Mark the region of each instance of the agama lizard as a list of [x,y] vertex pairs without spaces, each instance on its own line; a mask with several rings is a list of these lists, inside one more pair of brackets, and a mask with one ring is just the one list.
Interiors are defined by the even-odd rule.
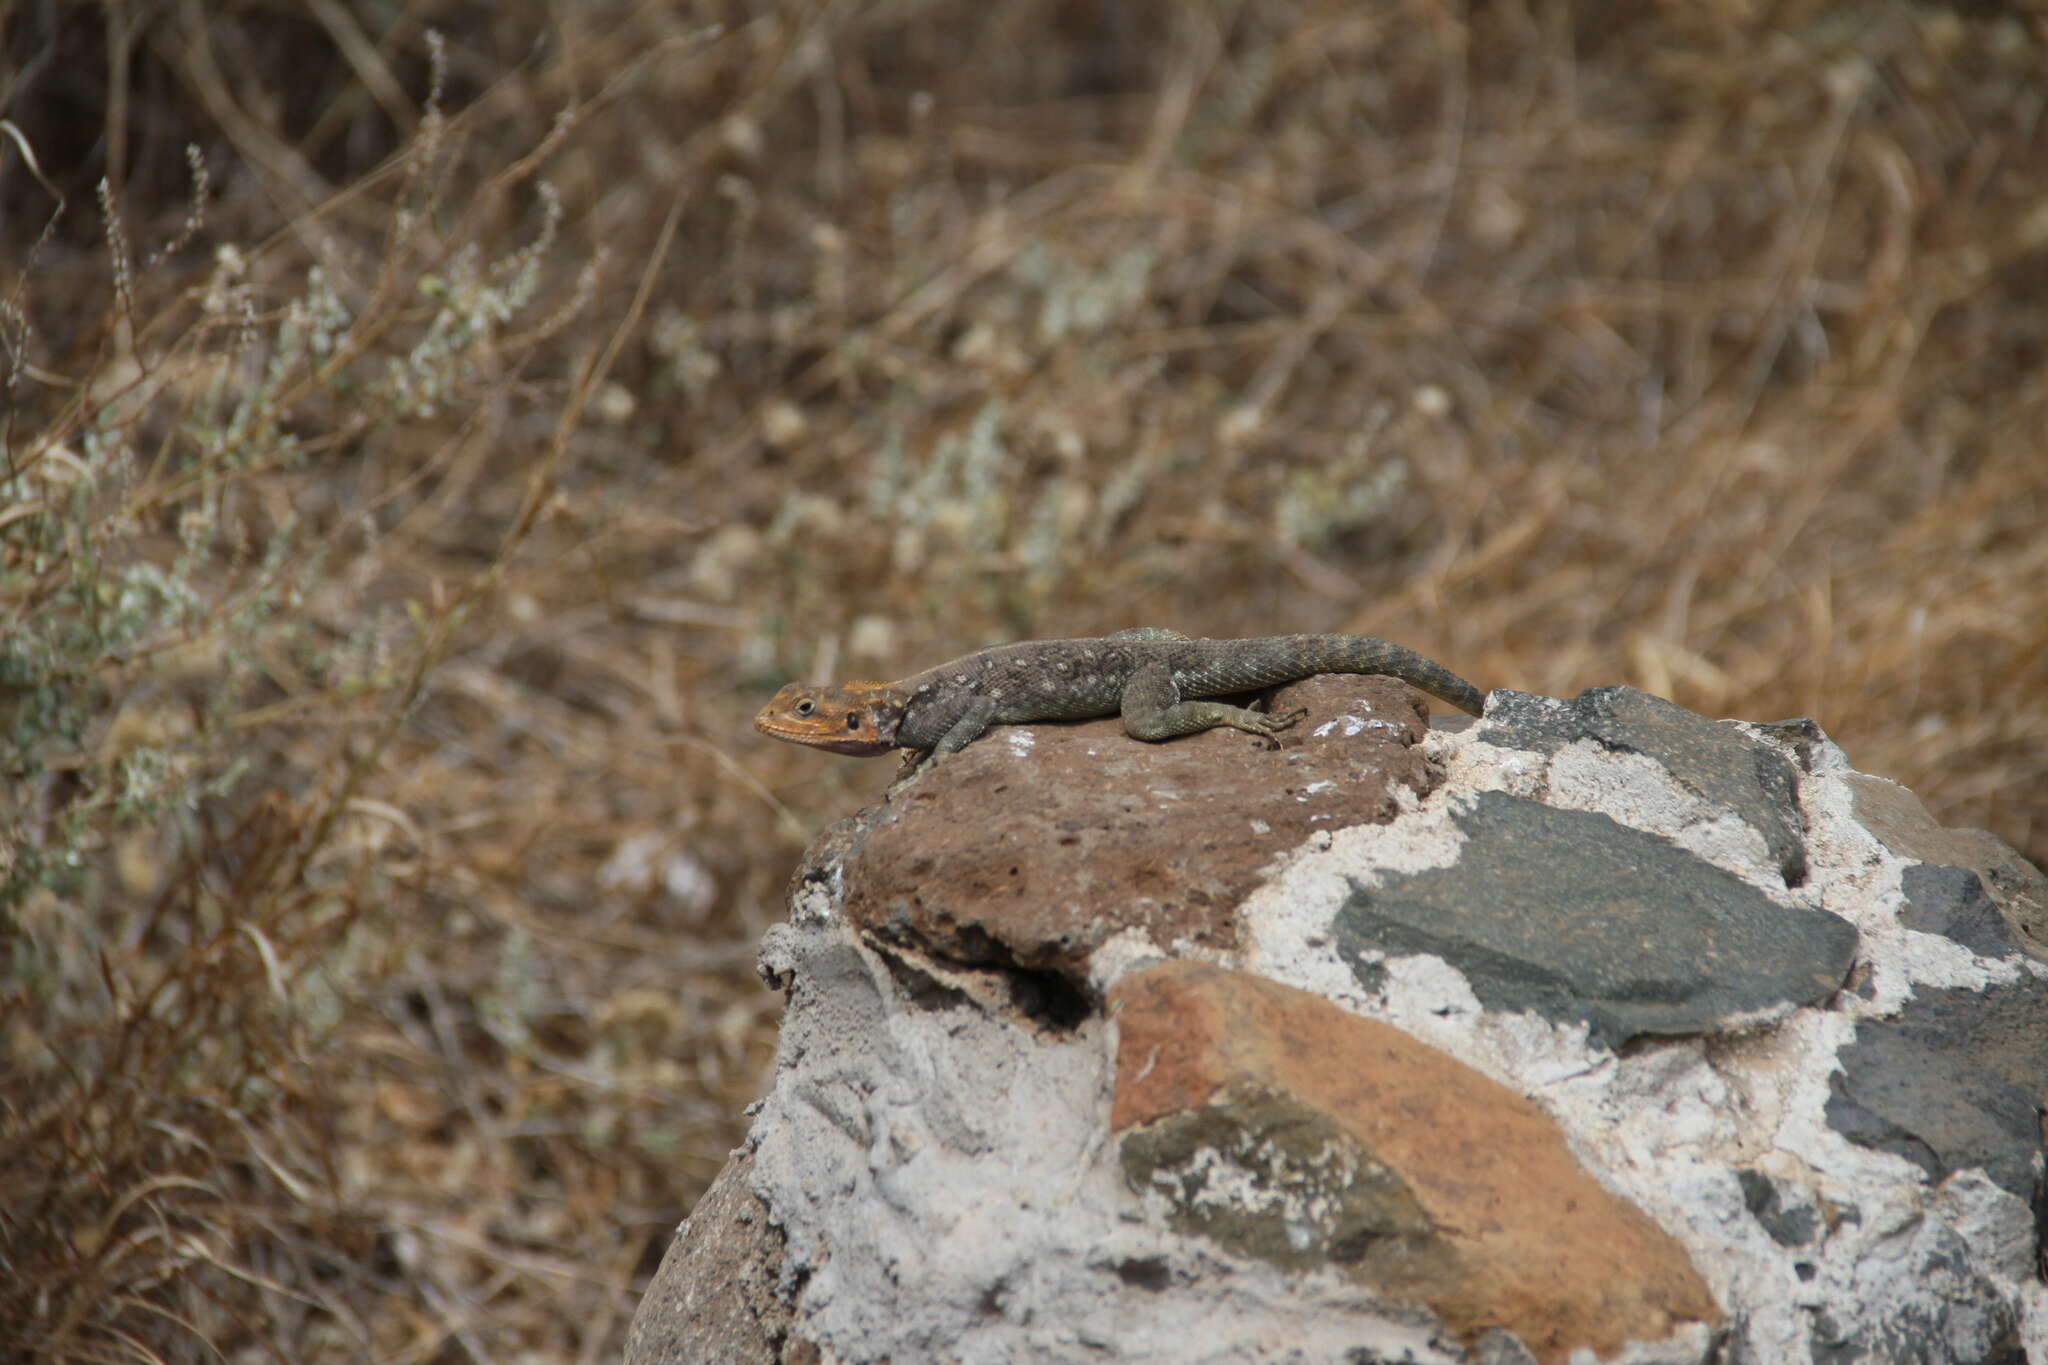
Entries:
[[1296,723],[1306,711],[1275,715],[1193,698],[1241,693],[1326,673],[1383,674],[1402,679],[1476,716],[1485,699],[1479,690],[1440,665],[1402,646],[1370,637],[1333,634],[1195,640],[1173,630],[1146,626],[1103,637],[1028,641],[992,647],[896,682],[850,682],[836,686],[789,683],[756,716],[755,727],[771,737],[843,754],[872,757],[896,748],[929,751],[934,759],[956,752],[996,724],[1091,718],[1120,713],[1131,737],[1157,742],[1223,725],[1267,737]]

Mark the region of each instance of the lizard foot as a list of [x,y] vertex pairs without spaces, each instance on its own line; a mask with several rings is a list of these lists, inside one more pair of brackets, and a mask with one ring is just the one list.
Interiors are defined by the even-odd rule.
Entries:
[[1228,719],[1222,722],[1267,741],[1265,747],[1276,750],[1280,747],[1277,734],[1295,724],[1307,715],[1307,708],[1301,708],[1289,713],[1274,715],[1253,711],[1240,712],[1240,717]]
[[1289,728],[1304,718],[1308,713],[1308,709],[1304,707],[1282,715],[1274,717],[1272,723],[1275,730]]

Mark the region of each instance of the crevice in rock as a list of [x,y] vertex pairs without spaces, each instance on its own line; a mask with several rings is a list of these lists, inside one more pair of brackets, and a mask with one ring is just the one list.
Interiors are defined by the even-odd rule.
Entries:
[[945,1011],[963,1007],[987,1009],[992,1001],[1002,1004],[1035,1025],[1057,1034],[1070,1034],[1096,1011],[1096,1001],[1089,993],[1056,971],[1028,968],[1011,963],[957,962],[920,950],[875,940],[874,946],[910,1005],[922,1011]]
[[1119,1279],[1125,1283],[1150,1292],[1163,1292],[1171,1286],[1172,1279],[1170,1269],[1164,1257],[1150,1257],[1125,1259],[1116,1263],[1114,1270]]
[[879,954],[896,984],[913,1007],[925,1011],[941,1011],[972,1004],[968,991],[942,980],[896,950],[886,949]]
[[1011,1003],[1026,1017],[1054,1032],[1069,1033],[1078,1028],[1096,1009],[1089,995],[1057,972],[1016,967],[1002,970],[1010,990]]

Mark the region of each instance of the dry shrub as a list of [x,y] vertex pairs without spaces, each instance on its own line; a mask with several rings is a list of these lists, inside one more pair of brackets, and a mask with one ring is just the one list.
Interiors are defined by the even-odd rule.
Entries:
[[[411,985],[418,933],[402,917],[433,890],[431,833],[375,792],[394,740],[413,726],[431,679],[543,515],[560,457],[611,352],[582,345],[573,383],[532,387],[521,371],[589,310],[590,281],[558,258],[559,197],[535,172],[555,148],[549,139],[481,185],[463,183],[468,132],[443,116],[437,38],[417,127],[384,173],[290,224],[305,252],[217,244],[211,269],[181,286],[170,262],[208,227],[209,160],[195,145],[186,220],[171,240],[139,257],[112,186],[99,187],[108,321],[71,375],[40,358],[35,298],[12,298],[8,383],[19,404],[8,424],[0,748],[8,769],[0,890],[10,941],[0,1082],[0,1344],[46,1359],[200,1358],[258,1347],[290,1359],[402,1352],[421,1329],[385,1311],[392,1271],[412,1256],[388,1183],[356,1156],[407,1098],[370,1047],[396,1018],[429,1016],[431,987]],[[479,537],[453,479],[486,457],[508,423],[531,419],[543,394],[563,409],[555,435],[509,485],[504,516]],[[414,575],[418,541],[469,536],[472,566],[448,577]],[[373,240],[327,236],[371,201],[384,231]],[[64,249],[54,214],[28,258]],[[37,172],[32,142],[13,144]]]
[[[888,771],[757,742],[745,718],[787,676],[890,675],[996,639],[1162,623],[1205,634],[1354,628],[1401,638],[1483,683],[1562,693],[1627,681],[1719,715],[1816,715],[1861,766],[1908,780],[1945,816],[2048,852],[2045,156],[2039,26],[1997,9],[1650,6],[1243,3],[410,5],[390,30],[372,5],[34,9],[10,19],[10,117],[70,210],[47,234],[49,194],[8,148],[0,168],[10,407],[0,549],[11,959],[0,989],[0,1324],[15,1349],[75,1359],[605,1358],[665,1235],[724,1158],[772,1044],[773,1004],[748,971],[796,842],[887,780]],[[109,250],[92,187],[105,174],[136,247]],[[186,143],[212,171],[209,208],[175,253],[193,202]],[[451,35],[440,76],[425,25]]]

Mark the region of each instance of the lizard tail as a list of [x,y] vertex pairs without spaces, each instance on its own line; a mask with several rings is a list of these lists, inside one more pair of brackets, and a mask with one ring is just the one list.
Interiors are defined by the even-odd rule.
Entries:
[[1472,715],[1482,715],[1486,693],[1442,665],[1402,645],[1374,637],[1328,634],[1285,637],[1299,666],[1293,676],[1306,676],[1318,672],[1385,675],[1400,679]]
[[1190,641],[1173,649],[1200,662],[1201,697],[1225,692],[1245,692],[1323,673],[1385,673],[1477,716],[1487,708],[1487,695],[1436,661],[1390,641],[1379,641],[1368,634],[1279,634],[1249,641]]
[[1357,637],[1383,651],[1383,660],[1370,671],[1394,676],[1476,717],[1484,713],[1485,695],[1479,688],[1432,660],[1400,645],[1367,637]]

